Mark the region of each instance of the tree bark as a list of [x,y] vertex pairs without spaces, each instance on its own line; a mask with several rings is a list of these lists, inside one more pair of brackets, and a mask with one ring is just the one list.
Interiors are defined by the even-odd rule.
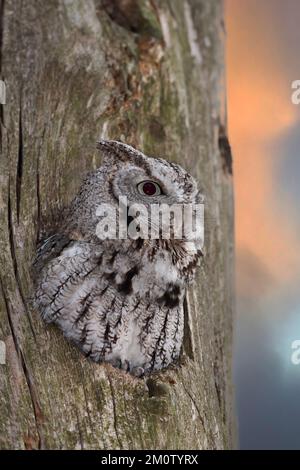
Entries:
[[[0,224],[0,388],[0,448],[111,449],[220,449],[233,447],[233,424],[231,379],[233,228],[231,157],[226,134],[223,50],[224,34],[222,0],[50,0],[1,0],[1,77],[6,83],[7,104],[3,105],[1,115]],[[185,333],[182,365],[141,380],[108,366],[91,363],[66,341],[56,328],[46,327],[29,303],[32,290],[31,268],[37,241],[60,209],[71,201],[85,172],[100,166],[101,157],[94,146],[99,136],[124,141],[148,153],[179,162],[197,178],[206,196],[205,256],[185,306]]]

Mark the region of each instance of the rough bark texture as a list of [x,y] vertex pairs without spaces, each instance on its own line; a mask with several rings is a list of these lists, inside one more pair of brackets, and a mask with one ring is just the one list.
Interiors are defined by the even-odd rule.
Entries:
[[[225,132],[223,49],[224,34],[222,4],[218,0],[38,0],[1,0],[1,75],[7,85],[7,104],[2,106],[1,121],[0,218],[0,329],[1,351],[6,347],[5,364],[0,364],[0,448],[185,449],[227,448],[232,446],[232,403],[231,380],[233,218],[230,150]],[[108,366],[90,363],[53,328],[45,327],[37,313],[30,308],[31,279],[30,270],[37,239],[59,208],[70,202],[85,172],[100,165],[101,158],[94,144],[99,136],[124,140],[148,153],[182,163],[199,181],[206,195],[206,228],[205,257],[186,304],[185,333],[183,365],[145,380],[135,379]]]

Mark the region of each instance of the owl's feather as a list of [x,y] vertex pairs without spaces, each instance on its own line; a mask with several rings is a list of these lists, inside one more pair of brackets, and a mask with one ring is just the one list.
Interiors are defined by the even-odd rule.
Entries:
[[[183,335],[183,301],[187,285],[193,278],[200,251],[189,253],[185,240],[100,240],[94,235],[97,222],[95,207],[102,201],[115,203],[118,188],[133,201],[135,196],[130,180],[131,174],[134,182],[140,173],[159,181],[169,191],[171,203],[176,197],[177,190],[179,202],[194,200],[197,191],[195,182],[181,167],[170,164],[164,160],[151,159],[132,148],[123,144],[109,141],[106,145],[110,153],[110,161],[89,176],[71,205],[66,219],[61,225],[61,230],[43,242],[38,251],[35,263],[36,273],[35,302],[44,320],[48,323],[54,323],[63,331],[65,336],[79,347],[85,355],[98,362],[109,362],[134,374],[139,375],[164,368],[177,359],[180,353]],[[80,233],[80,237],[74,237],[73,233]]]

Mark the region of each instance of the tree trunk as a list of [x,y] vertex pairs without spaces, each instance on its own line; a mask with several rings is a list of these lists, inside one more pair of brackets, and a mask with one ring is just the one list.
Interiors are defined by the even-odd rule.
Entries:
[[[233,230],[232,182],[230,150],[226,136],[223,53],[224,30],[222,0],[29,0],[1,0],[1,78],[6,82],[6,104],[1,106],[0,235],[0,444],[0,448],[135,449],[219,449],[232,447],[232,401],[231,378]],[[31,267],[37,240],[60,208],[69,203],[86,171],[100,166],[101,156],[95,148],[95,142],[100,136],[124,141],[149,154],[162,156],[180,163],[198,179],[206,197],[206,225],[205,256],[186,301],[184,349],[181,368],[175,367],[144,380],[134,378],[109,366],[89,362],[53,327],[46,327],[30,305],[32,288]]]

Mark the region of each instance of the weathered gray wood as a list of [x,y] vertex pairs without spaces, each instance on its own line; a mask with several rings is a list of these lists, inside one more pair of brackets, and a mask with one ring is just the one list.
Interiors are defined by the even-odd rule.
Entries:
[[[4,0],[2,6],[1,75],[7,86],[7,104],[2,107],[1,124],[0,215],[0,340],[6,343],[6,364],[0,364],[0,448],[130,448],[188,449],[227,448],[232,446],[232,402],[231,379],[233,224],[232,188],[230,158],[225,134],[223,47],[223,14],[221,0],[50,0]],[[95,141],[100,136],[124,140],[150,154],[157,154],[182,163],[198,178],[206,195],[206,255],[198,274],[196,285],[189,293],[186,312],[185,358],[182,366],[154,376],[146,381],[135,379],[108,366],[89,363],[53,328],[45,327],[35,312],[31,310],[29,298],[32,286],[30,272],[36,241],[45,226],[51,226],[53,215],[72,198],[83,175],[90,169],[100,165],[100,156],[95,149]]]

